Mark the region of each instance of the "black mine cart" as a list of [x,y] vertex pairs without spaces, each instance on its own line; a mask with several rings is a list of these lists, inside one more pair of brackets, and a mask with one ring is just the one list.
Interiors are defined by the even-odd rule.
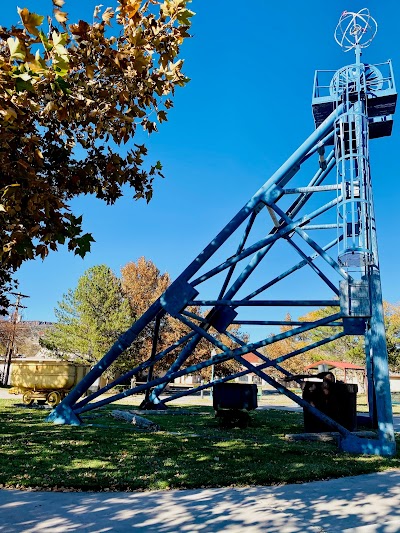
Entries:
[[247,427],[250,419],[248,411],[256,409],[258,405],[257,400],[257,384],[220,383],[213,386],[213,406],[217,417],[221,418],[221,425],[227,427],[232,427],[237,426],[242,428]]
[[[350,384],[335,381],[332,374],[328,373],[329,375],[321,379],[315,378],[311,381],[305,381],[302,383],[303,399],[315,407],[349,430],[354,432],[357,428],[357,398],[358,386],[355,384]],[[304,409],[304,427],[306,432],[328,432],[333,429],[317,418],[306,409]]]

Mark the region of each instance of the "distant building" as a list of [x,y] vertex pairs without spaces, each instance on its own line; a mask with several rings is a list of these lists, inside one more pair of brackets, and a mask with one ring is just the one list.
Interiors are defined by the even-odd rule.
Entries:
[[314,370],[319,372],[324,371],[330,371],[334,374],[336,379],[350,384],[357,384],[359,392],[363,393],[367,391],[366,370],[365,365],[358,365],[353,363],[342,361],[335,361],[321,360],[305,367],[305,371]]

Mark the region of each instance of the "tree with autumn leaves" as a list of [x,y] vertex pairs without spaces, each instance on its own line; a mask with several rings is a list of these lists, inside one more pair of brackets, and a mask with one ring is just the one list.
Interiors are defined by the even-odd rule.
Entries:
[[[123,293],[127,296],[133,315],[139,318],[155,300],[167,289],[171,282],[170,277],[168,273],[161,274],[159,270],[153,262],[142,257],[136,262],[129,262],[121,269]],[[161,317],[158,341],[157,351],[162,351],[186,335],[189,331],[186,325],[169,315]],[[149,356],[151,351],[154,323],[144,329],[133,344],[131,350],[135,355],[136,361],[145,361]],[[214,346],[203,337],[197,345],[193,353],[184,364],[187,366],[210,358]],[[240,366],[235,360],[222,363],[216,367],[216,373],[220,376],[228,375],[232,372],[239,371]],[[173,353],[166,357],[158,364],[157,369],[161,371],[167,370],[177,356]],[[248,337],[246,333],[240,330],[240,325],[230,325],[228,330],[243,341],[247,341]],[[222,336],[214,330],[213,335],[231,348],[234,344],[231,339]],[[198,307],[192,306],[187,309],[198,316],[204,316]],[[209,378],[211,374],[211,367],[202,370],[203,378]]]
[[10,286],[12,273],[26,260],[45,256],[65,243],[76,254],[83,256],[89,251],[93,236],[82,231],[82,216],[71,211],[70,201],[79,194],[92,194],[112,205],[123,193],[123,185],[130,185],[135,199],[151,200],[155,176],[162,176],[161,162],[146,163],[147,148],[143,143],[135,142],[140,130],[150,134],[167,118],[168,111],[173,105],[172,97],[177,86],[184,86],[188,80],[182,71],[183,60],[178,58],[181,45],[189,35],[190,19],[194,13],[187,8],[188,0],[117,0],[115,8],[96,6],[92,23],[80,20],[70,24],[67,12],[63,10],[64,0],[53,0],[53,16],[47,18],[23,8],[18,10],[22,27],[0,28],[0,172],[1,178],[0,201],[0,305],[7,305],[5,292]]

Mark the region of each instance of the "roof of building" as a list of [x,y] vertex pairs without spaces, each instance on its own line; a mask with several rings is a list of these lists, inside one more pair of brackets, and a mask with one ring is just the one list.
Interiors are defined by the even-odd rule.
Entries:
[[255,364],[255,363],[258,364],[262,362],[262,359],[255,354],[251,352],[246,354],[245,355],[244,353],[243,358],[250,363]]
[[330,368],[350,369],[353,370],[365,370],[365,366],[363,365],[357,365],[353,363],[342,361],[332,361],[322,360],[311,364],[305,367],[306,370],[313,368],[317,368],[320,365],[326,365]]

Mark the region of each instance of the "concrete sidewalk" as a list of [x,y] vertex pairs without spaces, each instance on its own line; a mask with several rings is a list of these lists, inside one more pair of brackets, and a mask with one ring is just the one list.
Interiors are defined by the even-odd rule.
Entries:
[[74,532],[85,533],[124,532],[128,531],[169,533],[184,532],[240,532],[296,533],[305,532],[324,533],[341,532],[368,533],[392,533],[400,531],[400,470],[391,470],[382,473],[301,484],[270,487],[231,488],[137,493],[85,493],[37,492],[10,490],[0,490],[0,531],[6,533],[57,533]]

